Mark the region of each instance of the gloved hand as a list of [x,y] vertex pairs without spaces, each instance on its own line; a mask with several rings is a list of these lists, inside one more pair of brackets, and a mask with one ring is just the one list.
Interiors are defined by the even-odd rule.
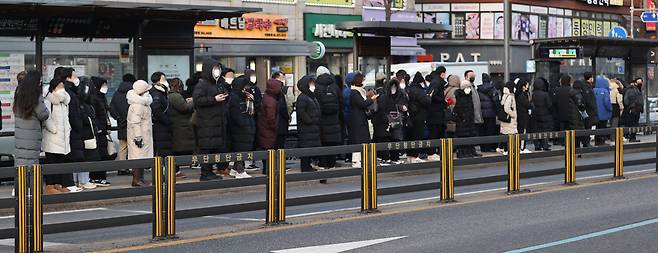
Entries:
[[144,146],[143,139],[142,137],[135,137],[135,139],[133,140],[136,146],[141,149]]

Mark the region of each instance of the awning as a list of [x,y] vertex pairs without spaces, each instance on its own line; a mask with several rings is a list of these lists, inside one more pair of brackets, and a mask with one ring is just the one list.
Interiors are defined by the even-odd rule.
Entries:
[[392,47],[391,48],[391,55],[394,56],[411,56],[422,55],[426,53],[426,50],[418,46],[414,47],[398,46],[394,46]]
[[350,31],[355,33],[370,34],[377,36],[396,36],[415,37],[416,34],[444,32],[451,32],[453,28],[449,25],[426,23],[410,22],[392,21],[388,22],[382,21],[347,21],[336,23],[336,30]]
[[651,48],[658,47],[658,41],[646,39],[633,39],[629,38],[625,39],[587,36],[588,37],[571,37],[548,39],[540,39],[532,41],[536,51],[543,48],[568,47],[578,47],[583,48],[583,57],[606,57],[632,59],[636,63],[646,62],[648,58],[648,53]]
[[83,0],[26,0],[18,1],[0,0],[0,33],[4,36],[35,36],[39,31],[43,36],[54,37],[122,38],[133,37],[139,24],[146,20],[173,20],[183,22],[194,22],[206,20],[240,16],[245,13],[262,11],[260,8],[249,8],[197,5],[164,4],[160,3],[125,2]]
[[316,48],[309,42],[293,40],[246,40],[224,39],[196,39],[195,42],[197,55],[228,56],[309,56]]

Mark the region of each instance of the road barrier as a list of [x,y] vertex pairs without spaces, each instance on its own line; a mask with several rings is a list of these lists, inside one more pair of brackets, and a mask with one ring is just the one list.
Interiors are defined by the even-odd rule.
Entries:
[[[439,189],[441,202],[451,202],[455,200],[455,186],[469,185],[507,181],[509,194],[520,192],[520,180],[526,178],[564,174],[565,184],[576,183],[576,170],[583,171],[614,167],[613,178],[623,177],[624,165],[630,166],[650,163],[658,165],[658,159],[654,158],[624,161],[624,149],[656,148],[658,144],[658,135],[655,143],[634,144],[624,147],[624,134],[641,132],[650,133],[658,129],[654,126],[646,127],[554,132],[463,138],[382,143],[315,148],[305,148],[184,156],[160,158],[116,161],[89,162],[70,164],[55,164],[35,165],[31,167],[0,168],[0,177],[15,177],[15,198],[0,199],[0,208],[15,208],[15,228],[0,229],[0,239],[15,238],[16,252],[43,252],[43,233],[57,233],[147,223],[153,223],[152,236],[155,240],[174,238],[176,234],[176,219],[180,219],[261,210],[266,209],[266,224],[280,224],[286,222],[286,207],[361,198],[361,212],[376,212],[378,196],[409,192]],[[152,168],[153,186],[42,196],[43,175],[60,174],[89,171],[106,171],[108,167],[114,170],[137,168]],[[123,198],[151,195],[153,206],[151,213],[43,225],[43,204],[53,204]],[[267,176],[246,179],[185,183],[176,184],[176,166],[263,160],[267,161]],[[253,202],[180,210],[176,209],[176,193],[265,185],[266,200]],[[333,155],[361,152],[361,168],[313,172],[286,175],[286,159],[293,158]],[[292,182],[361,176],[361,191],[286,198],[286,184]],[[429,148],[439,148],[442,161],[381,167],[377,167],[377,152],[385,152]],[[422,170],[440,170],[439,184],[429,183],[381,188],[377,186],[378,174]],[[507,158],[507,174],[454,180],[454,166],[504,162]],[[458,159],[453,158],[454,150],[465,146],[507,142],[508,157],[500,156]],[[521,154],[520,141],[564,138],[566,150]],[[535,159],[549,157],[565,157],[564,168],[521,172],[520,159]],[[614,139],[615,146],[576,148],[577,136],[608,135]],[[614,151],[614,162],[576,166],[576,155]]]

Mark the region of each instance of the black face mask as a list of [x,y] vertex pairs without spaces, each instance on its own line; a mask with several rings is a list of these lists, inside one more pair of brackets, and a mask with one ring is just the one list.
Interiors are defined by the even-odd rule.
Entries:
[[473,77],[469,78],[469,81],[472,83],[476,82],[475,81],[475,79],[476,78]]

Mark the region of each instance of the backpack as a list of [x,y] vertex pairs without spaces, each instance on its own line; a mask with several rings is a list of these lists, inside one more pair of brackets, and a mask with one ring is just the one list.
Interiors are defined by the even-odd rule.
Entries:
[[[498,120],[505,123],[509,123],[511,122],[511,118],[509,114],[506,111],[505,113],[504,105],[507,99],[505,99],[502,104],[502,106],[498,106],[497,109],[497,116]],[[510,96],[506,97],[509,98],[509,97]]]

